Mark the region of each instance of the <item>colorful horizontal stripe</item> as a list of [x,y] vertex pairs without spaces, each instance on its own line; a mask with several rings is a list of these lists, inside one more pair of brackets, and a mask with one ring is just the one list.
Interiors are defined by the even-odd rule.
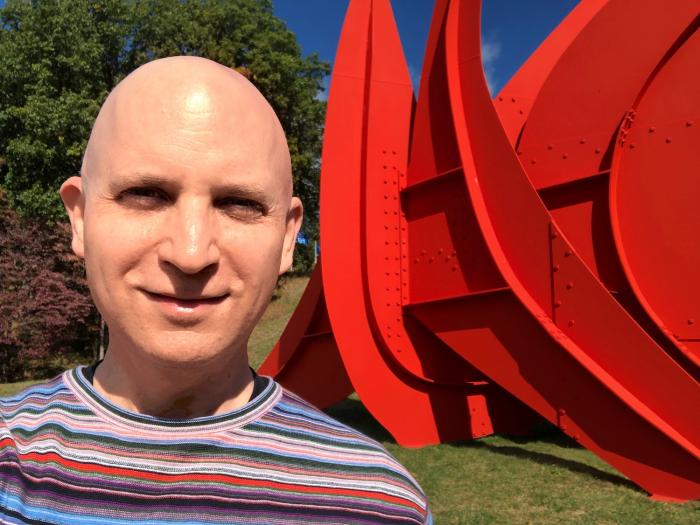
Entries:
[[324,414],[273,381],[252,401],[231,413],[182,421],[158,418],[126,411],[99,396],[79,367],[43,384],[34,386],[10,398],[0,400],[0,524],[139,524],[143,525],[180,524],[418,524],[431,523],[426,498],[409,473],[376,442]]

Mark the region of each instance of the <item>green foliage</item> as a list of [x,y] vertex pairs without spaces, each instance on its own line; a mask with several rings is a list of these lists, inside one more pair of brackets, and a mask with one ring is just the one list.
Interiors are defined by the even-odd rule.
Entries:
[[[14,208],[24,215],[40,216],[53,221],[66,220],[57,191],[62,181],[79,172],[81,159],[92,122],[106,96],[116,83],[138,66],[153,59],[181,54],[203,56],[236,69],[248,77],[270,101],[286,130],[293,164],[295,192],[302,198],[306,211],[306,234],[312,239],[317,238],[319,160],[325,104],[317,98],[330,67],[315,55],[303,57],[295,37],[280,20],[273,17],[271,0],[147,0],[38,0],[32,1],[9,0],[0,11],[0,182]],[[302,251],[296,268],[309,269],[309,255]]]

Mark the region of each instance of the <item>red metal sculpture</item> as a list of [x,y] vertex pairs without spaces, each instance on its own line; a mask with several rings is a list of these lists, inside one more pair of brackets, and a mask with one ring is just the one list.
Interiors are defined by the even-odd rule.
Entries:
[[325,407],[356,391],[369,411],[404,445],[413,446],[529,429],[537,412],[659,499],[679,501],[700,498],[700,283],[700,249],[694,238],[700,226],[700,214],[694,205],[700,192],[700,181],[694,173],[700,153],[700,106],[693,100],[700,82],[700,14],[696,0],[639,3],[628,0],[584,0],[550,36],[492,102],[480,63],[479,0],[437,0],[423,70],[419,98],[416,104],[388,0],[351,0],[338,49],[330,90],[322,165],[321,196],[322,259],[287,329],[261,369],[311,401]]

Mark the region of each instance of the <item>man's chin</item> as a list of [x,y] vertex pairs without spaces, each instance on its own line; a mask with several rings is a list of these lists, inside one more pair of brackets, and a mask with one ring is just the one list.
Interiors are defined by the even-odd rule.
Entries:
[[143,346],[137,351],[143,354],[138,360],[146,366],[150,365],[158,368],[185,369],[193,370],[220,365],[231,360],[235,346],[231,345],[224,347],[220,346],[221,343],[214,338],[210,341],[200,333],[193,333],[185,334],[179,333],[178,337],[168,336],[159,337],[157,341],[153,341],[151,345]]

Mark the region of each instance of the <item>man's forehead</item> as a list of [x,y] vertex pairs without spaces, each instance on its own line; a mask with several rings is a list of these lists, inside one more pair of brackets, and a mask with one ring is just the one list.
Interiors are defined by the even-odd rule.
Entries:
[[[245,175],[250,169],[259,177],[271,176],[282,177],[281,184],[291,184],[290,160],[283,131],[272,109],[264,98],[245,78],[229,69],[209,61],[187,57],[175,57],[144,66],[125,79],[108,97],[95,123],[86,154],[86,165],[91,164],[102,172],[109,171],[112,179],[137,178],[144,175],[168,178],[204,169],[222,176],[222,185],[230,184],[233,178],[236,185],[255,186]],[[190,73],[186,80],[181,77],[184,72]],[[83,172],[98,171],[87,169]]]

